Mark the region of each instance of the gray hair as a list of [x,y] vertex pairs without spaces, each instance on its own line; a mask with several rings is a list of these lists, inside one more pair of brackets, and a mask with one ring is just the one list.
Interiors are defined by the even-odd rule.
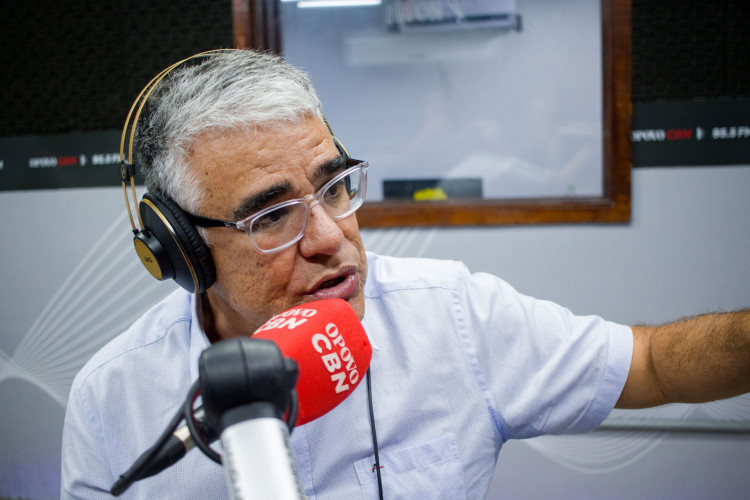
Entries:
[[185,210],[195,213],[199,210],[203,195],[187,160],[194,140],[204,132],[243,128],[252,130],[283,122],[297,123],[305,116],[317,116],[325,121],[321,109],[321,105],[309,78],[304,72],[288,64],[279,56],[247,50],[228,50],[196,60],[201,64],[187,63],[173,70],[157,86],[146,102],[137,127],[134,153],[136,164],[144,175],[147,188],[151,191],[160,191],[170,197]]

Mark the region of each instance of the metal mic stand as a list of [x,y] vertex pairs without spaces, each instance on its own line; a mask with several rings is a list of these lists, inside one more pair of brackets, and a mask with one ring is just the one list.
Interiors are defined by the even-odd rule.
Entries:
[[[296,394],[294,390],[298,373],[297,364],[292,360],[284,357],[274,342],[259,339],[237,338],[217,343],[202,353],[199,362],[199,380],[207,426],[219,430],[224,452],[221,459],[225,472],[230,495],[233,500],[295,500],[306,499],[300,485],[289,442],[289,433],[296,417]],[[208,446],[199,439],[195,442],[205,452],[201,446]],[[289,426],[282,420],[287,415]]]

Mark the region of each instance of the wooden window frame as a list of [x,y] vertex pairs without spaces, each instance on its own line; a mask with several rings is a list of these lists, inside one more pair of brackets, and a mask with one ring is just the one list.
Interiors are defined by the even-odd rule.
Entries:
[[[453,226],[581,223],[629,223],[631,210],[631,122],[632,116],[631,93],[631,0],[601,0],[602,23],[603,149],[603,194],[599,197],[464,200],[429,201],[425,202],[401,201],[368,202],[356,213],[360,227]],[[234,43],[237,48],[253,48],[281,53],[280,5],[278,0],[232,0]]]

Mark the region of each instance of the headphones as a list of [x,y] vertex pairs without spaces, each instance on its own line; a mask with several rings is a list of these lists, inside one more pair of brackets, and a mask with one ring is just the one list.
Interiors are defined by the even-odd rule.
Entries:
[[[133,145],[137,123],[146,101],[159,83],[174,69],[191,60],[243,49],[217,49],[199,53],[181,60],[161,71],[143,88],[132,105],[123,128],[120,147],[120,177],[128,213],[134,236],[133,241],[136,252],[141,262],[151,275],[158,280],[174,279],[178,284],[189,292],[202,293],[212,286],[216,278],[215,266],[209,249],[196,228],[190,221],[187,215],[171,198],[160,192],[146,192],[138,205],[137,215],[140,229],[135,225],[127,185],[131,187],[133,202],[137,199],[135,188],[135,166],[133,162]],[[348,152],[333,134],[324,116],[324,122],[329,131],[339,152],[348,159]],[[126,160],[125,153],[125,144],[129,129],[130,133],[127,148],[128,155]]]

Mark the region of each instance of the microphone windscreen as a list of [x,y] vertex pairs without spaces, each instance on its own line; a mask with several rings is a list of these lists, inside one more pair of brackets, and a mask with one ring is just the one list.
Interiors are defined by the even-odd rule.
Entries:
[[352,393],[366,374],[372,355],[372,349],[366,333],[354,310],[346,301],[339,299],[328,299],[302,304],[272,317],[253,334],[252,338],[268,339],[276,343],[284,356],[294,359],[298,363],[299,373],[297,388],[299,407],[296,425],[302,425],[322,416],[337,406]]

